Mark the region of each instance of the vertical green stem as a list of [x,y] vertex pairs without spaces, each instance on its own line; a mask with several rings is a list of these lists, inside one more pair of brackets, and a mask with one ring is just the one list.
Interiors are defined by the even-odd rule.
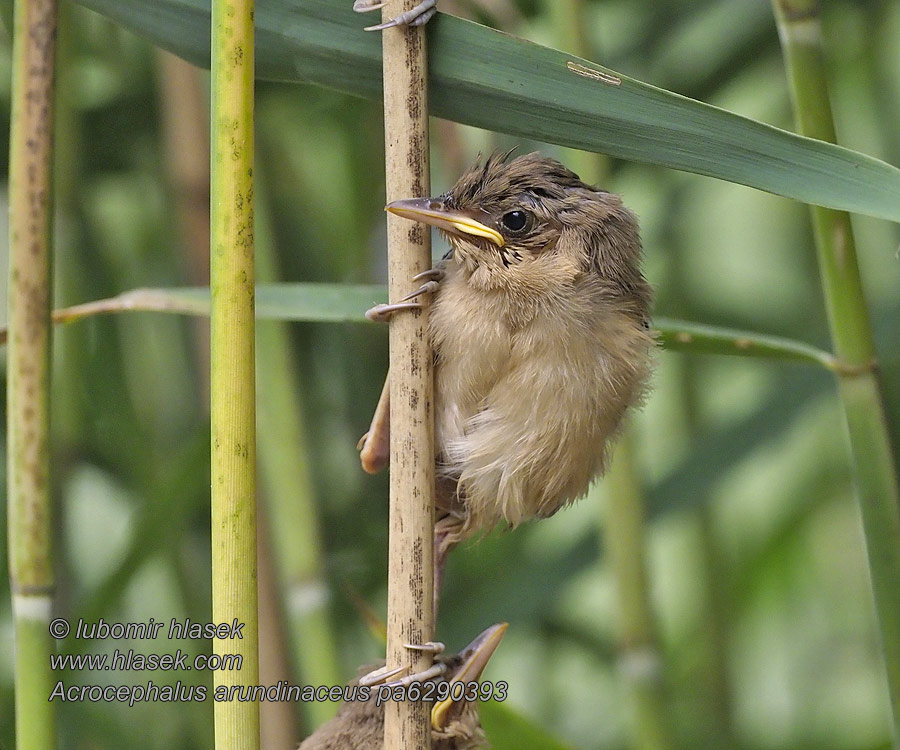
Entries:
[[639,750],[666,750],[675,746],[667,714],[661,655],[655,617],[651,604],[646,562],[646,540],[645,505],[633,460],[632,444],[626,434],[616,447],[611,466],[604,481],[607,487],[607,502],[604,538],[615,583],[618,618],[620,671],[628,692],[633,747]]
[[[834,349],[843,369],[838,374],[839,391],[847,423],[875,603],[884,654],[894,725],[895,743],[900,743],[900,493],[878,378],[873,338],[862,288],[849,214],[814,206],[811,210],[822,282]],[[814,0],[772,0],[790,82],[797,126],[802,134],[831,142],[836,140],[828,93],[818,1]]]
[[16,738],[18,747],[39,750],[56,747],[55,704],[48,701],[54,683],[48,660],[54,648],[49,629],[54,581],[52,554],[50,479],[50,325],[52,252],[51,231],[51,178],[54,74],[57,21],[57,0],[15,0],[11,134],[10,139],[10,236],[8,380],[8,524],[9,564],[15,631]]
[[[211,191],[211,366],[212,544],[213,622],[244,623],[242,639],[213,639],[214,654],[239,654],[243,660],[240,670],[215,670],[213,687],[219,695],[233,686],[250,686],[258,684],[256,468],[254,314],[255,306],[253,191],[254,134],[253,130],[254,56],[253,0],[212,0]],[[239,700],[236,693],[214,703],[216,748],[222,750],[259,748],[259,707],[255,701]]]
[[[298,674],[304,685],[334,685],[341,683],[336,644],[329,615],[329,589],[327,584],[320,527],[310,466],[308,434],[304,423],[300,389],[301,381],[286,324],[267,320],[259,326],[257,335],[260,396],[258,403],[260,473],[266,517],[272,551],[284,597],[286,625]],[[260,283],[269,283],[277,278],[275,251],[266,186],[266,174],[257,168],[257,269]],[[333,717],[337,704],[313,701],[302,705],[308,730]]]
[[699,636],[704,642],[706,651],[702,672],[701,693],[706,701],[706,719],[701,730],[714,747],[734,747],[738,744],[735,735],[733,717],[733,695],[729,667],[729,651],[731,632],[732,594],[726,574],[726,563],[721,552],[715,529],[712,507],[707,503],[697,508],[697,551],[703,567],[704,576],[702,592],[705,600],[702,606]]

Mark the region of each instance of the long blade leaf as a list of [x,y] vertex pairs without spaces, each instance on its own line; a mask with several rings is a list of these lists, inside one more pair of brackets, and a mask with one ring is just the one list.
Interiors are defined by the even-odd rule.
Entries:
[[[433,115],[492,130],[715,177],[814,204],[900,221],[900,169],[873,158],[841,147],[800,136],[640,82],[586,61],[452,16],[441,14],[429,24],[430,104]],[[362,31],[366,21],[352,11],[349,0],[258,0],[256,19],[258,33],[257,74],[261,78],[315,84],[374,99],[381,99],[381,45],[379,35]],[[198,65],[209,65],[209,0],[78,0]]]
[[[323,283],[283,283],[258,285],[256,289],[256,316],[260,319],[300,322],[366,322],[365,309],[388,300],[384,285],[350,285]],[[832,355],[805,343],[785,338],[658,317],[653,324],[665,349],[701,354],[712,354],[786,360],[807,363],[834,370],[840,367]],[[52,320],[59,324],[73,322],[93,315],[134,311],[156,311],[208,317],[210,313],[210,293],[208,287],[134,289],[111,298],[94,301],[54,311]],[[0,328],[0,344],[4,343],[6,331]]]

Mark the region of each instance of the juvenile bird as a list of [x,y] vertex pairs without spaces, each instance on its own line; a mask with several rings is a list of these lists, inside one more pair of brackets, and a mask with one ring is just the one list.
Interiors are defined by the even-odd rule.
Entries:
[[[405,299],[432,293],[429,325],[435,353],[435,421],[437,496],[436,550],[439,572],[447,551],[460,540],[504,522],[512,528],[526,519],[547,517],[586,493],[592,479],[603,472],[611,444],[629,407],[640,402],[646,390],[655,342],[648,325],[652,290],[641,273],[641,246],[637,220],[617,196],[590,186],[557,161],[535,153],[512,159],[496,154],[469,169],[449,191],[438,197],[395,201],[385,209],[402,217],[439,227],[453,249],[428,276],[428,282]],[[388,460],[387,388],[360,453],[364,469],[377,472]],[[369,317],[381,320],[400,309],[421,306],[422,301],[402,301],[373,308]]]
[[[435,679],[435,689],[428,692],[426,683],[422,683],[422,694],[434,696],[427,700],[433,704],[431,715],[433,750],[486,750],[489,746],[478,718],[476,697],[490,695],[500,699],[505,698],[503,683],[477,685],[483,671],[503,637],[507,627],[506,622],[489,627],[457,655],[438,658],[437,662],[444,667],[444,673]],[[322,726],[301,743],[298,750],[374,750],[382,747],[384,732],[384,703],[393,688],[389,685],[369,688],[367,693],[357,692],[354,700],[345,700],[334,718]],[[360,690],[358,679],[348,685],[349,694],[353,696],[353,688]],[[442,700],[434,699],[441,694],[448,696]],[[408,689],[400,684],[400,691]],[[454,683],[463,683],[455,688]]]

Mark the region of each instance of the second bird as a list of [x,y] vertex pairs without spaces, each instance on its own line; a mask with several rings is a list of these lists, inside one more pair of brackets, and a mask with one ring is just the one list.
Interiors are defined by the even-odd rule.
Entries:
[[[468,170],[448,192],[436,198],[400,200],[386,206],[392,213],[441,228],[453,249],[418,294],[432,294],[429,322],[435,354],[435,419],[438,521],[435,548],[442,564],[446,551],[461,539],[504,522],[512,527],[527,519],[548,517],[586,492],[592,479],[604,471],[610,447],[628,408],[642,401],[651,368],[654,339],[648,326],[652,290],[641,273],[641,246],[637,220],[617,196],[590,186],[559,162],[534,153],[507,161],[507,155],[495,155]],[[387,397],[383,398],[361,453],[364,469],[378,471],[388,460]],[[380,320],[399,309],[422,305],[422,301],[376,307],[369,316]]]

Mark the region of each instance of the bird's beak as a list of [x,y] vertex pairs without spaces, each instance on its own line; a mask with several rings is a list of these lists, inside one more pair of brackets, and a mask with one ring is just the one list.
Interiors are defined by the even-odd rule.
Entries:
[[[431,723],[433,729],[440,730],[445,727],[451,711],[456,703],[460,703],[465,693],[465,683],[479,680],[492,655],[503,638],[509,623],[499,623],[488,628],[476,637],[460,654],[463,660],[462,664],[450,681],[450,691],[447,698],[435,704],[431,713]],[[453,687],[456,682],[463,682],[463,689],[454,691]],[[459,693],[455,702],[452,696],[455,692]]]
[[401,217],[436,226],[448,232],[459,235],[473,235],[488,239],[499,247],[503,247],[504,239],[498,231],[486,225],[477,219],[474,212],[451,210],[439,199],[431,198],[397,200],[386,205],[385,210]]

